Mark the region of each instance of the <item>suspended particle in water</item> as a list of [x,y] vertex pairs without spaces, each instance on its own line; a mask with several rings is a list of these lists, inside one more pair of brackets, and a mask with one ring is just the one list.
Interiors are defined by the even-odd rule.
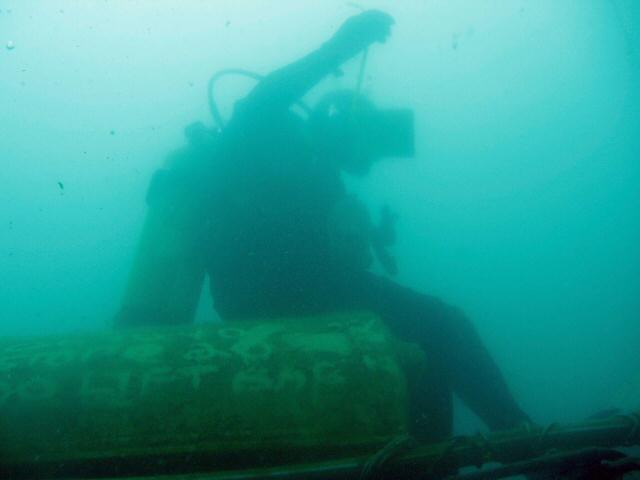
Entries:
[[6,45],[6,49],[9,50],[13,50],[15,47],[15,45],[13,41],[9,40]]
[[459,45],[459,34],[455,33],[452,35],[451,44],[453,50],[457,50]]
[[116,131],[115,133],[115,129],[114,131],[113,129],[109,131],[110,135],[113,135],[111,136],[115,135]]
[[57,183],[60,190],[63,191],[64,189],[64,184],[60,181],[57,182]]

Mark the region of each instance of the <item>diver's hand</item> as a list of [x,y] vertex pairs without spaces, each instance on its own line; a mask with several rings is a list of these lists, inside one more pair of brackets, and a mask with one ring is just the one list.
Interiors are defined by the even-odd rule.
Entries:
[[394,23],[394,19],[387,13],[377,10],[367,10],[346,20],[338,30],[331,40],[331,43],[344,49],[350,53],[355,54],[376,42],[384,43],[391,32],[391,27]]

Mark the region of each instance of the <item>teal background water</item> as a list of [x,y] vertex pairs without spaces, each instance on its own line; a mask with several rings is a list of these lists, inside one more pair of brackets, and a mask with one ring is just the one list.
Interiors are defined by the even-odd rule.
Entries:
[[[416,113],[417,158],[384,161],[364,181],[346,180],[374,211],[386,203],[401,216],[395,253],[401,270],[397,280],[460,306],[471,316],[525,409],[539,422],[575,420],[607,407],[640,408],[640,33],[640,3],[633,0],[427,0],[423,1],[366,1],[361,6],[386,10],[397,20],[389,43],[371,48],[363,89],[380,105],[413,107]],[[151,175],[170,151],[184,144],[183,127],[197,119],[212,124],[206,102],[206,82],[217,69],[241,66],[264,74],[320,46],[348,16],[359,12],[355,4],[339,1],[58,1],[0,0],[0,336],[106,330],[119,304],[145,213],[144,195]],[[225,114],[253,83],[232,78],[220,85],[219,97]],[[311,104],[324,89],[355,86],[359,61],[345,65],[343,78],[329,78],[310,95]],[[458,431],[474,430],[480,424],[463,408],[457,419]],[[215,321],[211,301],[204,296],[197,320]]]

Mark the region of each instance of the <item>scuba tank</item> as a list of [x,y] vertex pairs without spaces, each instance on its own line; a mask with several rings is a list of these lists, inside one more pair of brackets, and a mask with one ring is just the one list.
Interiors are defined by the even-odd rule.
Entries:
[[185,134],[188,142],[186,146],[170,155],[162,168],[155,172],[151,180],[146,197],[148,209],[119,312],[115,315],[114,326],[125,327],[152,325],[178,325],[192,322],[198,305],[206,272],[205,244],[211,240],[207,235],[207,219],[211,218],[207,207],[211,198],[211,186],[206,182],[211,179],[211,165],[218,155],[221,133],[225,123],[214,99],[214,86],[218,80],[228,75],[242,75],[259,81],[261,76],[244,70],[230,69],[218,72],[210,79],[208,91],[210,111],[218,127],[208,128],[201,122],[196,122],[186,127]]
[[215,156],[219,132],[208,129],[200,122],[187,126],[185,133],[189,142],[187,146],[169,156],[164,167],[153,174],[146,198],[148,210],[124,295],[121,308],[115,319],[115,325],[119,327],[147,325],[173,325],[190,323],[195,315],[205,275],[205,265],[203,261],[205,238],[203,225],[207,216],[205,211],[206,195],[205,174]]

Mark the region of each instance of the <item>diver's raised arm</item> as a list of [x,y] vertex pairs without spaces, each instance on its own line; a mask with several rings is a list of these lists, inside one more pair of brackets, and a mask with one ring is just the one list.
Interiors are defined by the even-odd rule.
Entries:
[[395,22],[391,16],[378,10],[369,10],[348,18],[328,42],[324,44],[317,50],[300,59],[295,62],[273,72],[264,78],[247,97],[245,101],[259,108],[274,111],[286,109],[298,100],[325,76],[336,70],[346,61],[376,42],[383,43],[389,35],[391,26]]

